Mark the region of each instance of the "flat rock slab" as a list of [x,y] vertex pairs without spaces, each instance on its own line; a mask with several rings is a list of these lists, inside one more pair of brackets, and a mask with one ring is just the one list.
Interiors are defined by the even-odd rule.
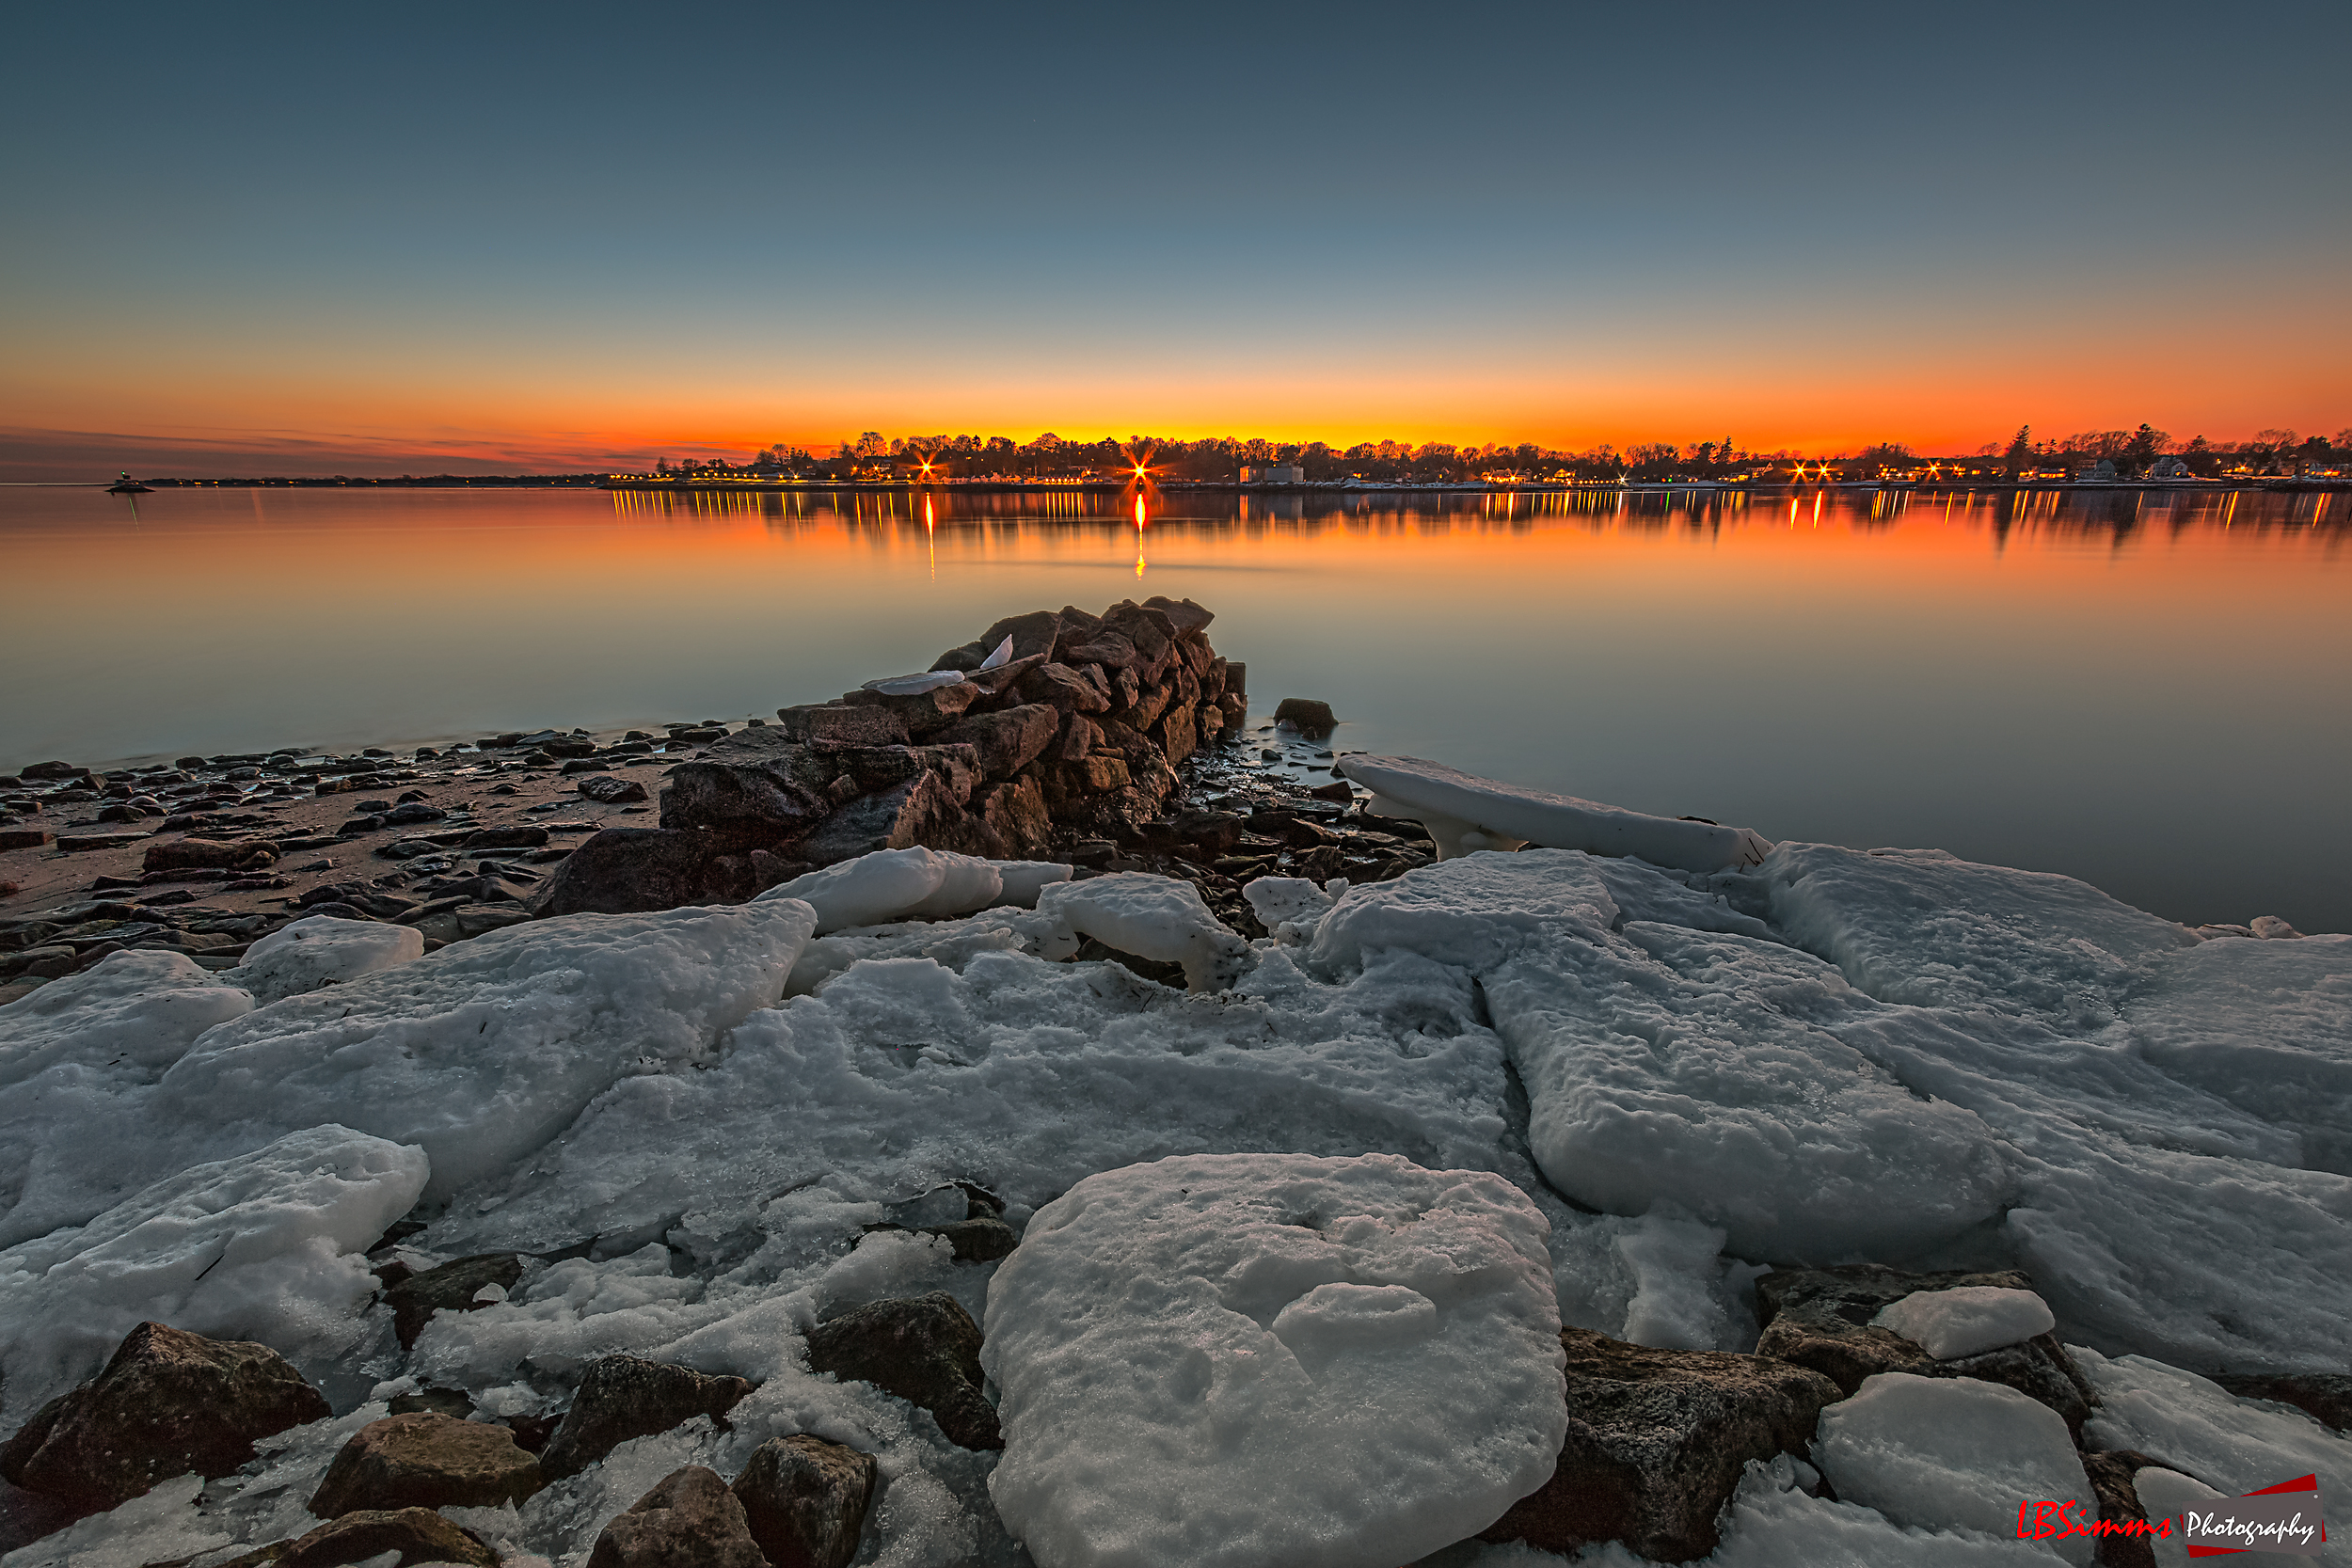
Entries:
[[602,1357],[590,1364],[574,1402],[542,1454],[542,1465],[551,1479],[570,1475],[599,1460],[623,1442],[667,1431],[697,1416],[709,1416],[723,1428],[726,1412],[753,1390],[754,1385],[739,1377],[703,1374],[686,1368],[626,1355]]
[[68,1503],[80,1514],[104,1510],[144,1494],[160,1481],[192,1471],[209,1478],[225,1476],[254,1458],[254,1440],[328,1416],[328,1402],[289,1363],[264,1344],[210,1339],[151,1322],[135,1326],[98,1377],[42,1407],[0,1449],[0,1476],[18,1487]]
[[1567,1556],[1587,1544],[1618,1540],[1651,1560],[1677,1563],[1707,1556],[1719,1545],[1717,1516],[1737,1488],[1747,1462],[1803,1450],[1814,1434],[1820,1410],[1841,1397],[1836,1386],[1817,1373],[1771,1357],[1710,1352],[1649,1349],[1581,1329],[1565,1328],[1567,1435],[1553,1477],[1481,1534],[1488,1542],[1518,1541]]
[[757,1449],[732,1488],[745,1513],[749,1532],[772,1568],[846,1568],[857,1554],[866,1517],[873,1497],[879,1469],[876,1457],[806,1433],[771,1440]]
[[545,1483],[537,1459],[517,1446],[506,1426],[460,1420],[437,1413],[392,1416],[368,1424],[351,1437],[329,1466],[310,1504],[312,1514],[331,1519],[360,1510],[437,1509],[445,1506],[491,1507],[525,1500]]
[[1400,1158],[1247,1154],[1171,1158],[1089,1177],[1041,1210],[991,1283],[984,1362],[1000,1388],[1007,1453],[988,1483],[1001,1516],[1043,1568],[1168,1564],[1200,1568],[1388,1568],[1477,1533],[1551,1476],[1566,1427],[1558,1315],[1541,1215],[1516,1188],[1490,1173],[1427,1170]]
[[588,1559],[588,1568],[771,1568],[749,1531],[744,1508],[716,1473],[703,1466],[690,1466],[673,1473],[605,1527]]

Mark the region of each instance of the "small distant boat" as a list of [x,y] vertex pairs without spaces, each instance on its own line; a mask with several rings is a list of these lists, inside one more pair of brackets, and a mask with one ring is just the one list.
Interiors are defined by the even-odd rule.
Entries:
[[107,494],[131,495],[151,493],[151,488],[136,482],[135,483],[126,471],[121,474],[118,483],[107,487]]

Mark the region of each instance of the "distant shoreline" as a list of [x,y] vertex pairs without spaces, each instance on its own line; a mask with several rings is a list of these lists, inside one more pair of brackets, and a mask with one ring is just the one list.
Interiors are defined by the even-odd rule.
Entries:
[[[2226,480],[1826,481],[1810,483],[1761,482],[1436,482],[1430,483],[1166,481],[1152,486],[1160,492],[1351,496],[1379,494],[1491,494],[1797,495],[1825,492],[1899,491],[1921,494],[2175,492],[2212,494],[2339,492],[2352,490],[2352,482],[2272,477]],[[802,494],[828,492],[1007,494],[1121,493],[1133,487],[1133,479],[891,481],[793,480],[674,480],[617,479],[602,475],[495,475],[378,479],[283,477],[204,479],[146,478],[139,482],[154,490],[212,488],[280,489],[561,489],[647,494]],[[106,488],[104,482],[0,482],[4,488]]]

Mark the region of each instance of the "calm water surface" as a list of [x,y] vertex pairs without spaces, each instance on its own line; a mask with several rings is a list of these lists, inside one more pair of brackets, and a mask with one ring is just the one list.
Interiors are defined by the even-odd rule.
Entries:
[[1651,811],[1749,824],[1772,838],[1944,847],[1965,857],[2077,874],[2140,906],[2192,922],[2280,913],[2306,930],[2352,928],[2352,856],[2341,826],[2352,745],[2352,562],[2344,497],[2184,496],[1617,498],[1147,496],[1074,496],[609,497],[599,493],[217,490],[114,498],[90,490],[0,490],[1,769],[54,756],[89,764],[274,747],[411,743],[505,729],[756,716],[928,663],[1003,613],[1165,593],[1211,607],[1218,650],[1248,664],[1256,706],[1294,694],[1327,698],[1345,720],[1338,747],[1433,756],[1480,773]]

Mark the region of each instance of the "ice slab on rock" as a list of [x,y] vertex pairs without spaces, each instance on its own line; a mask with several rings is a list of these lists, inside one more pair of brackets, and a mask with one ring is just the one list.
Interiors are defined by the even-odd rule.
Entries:
[[0,1009],[0,1087],[21,1084],[48,1069],[64,1064],[136,1078],[150,1076],[170,1066],[204,1030],[250,1011],[256,1001],[249,991],[205,970],[181,952],[136,949],[112,954],[86,972],[55,980]]
[[434,1162],[428,1197],[443,1198],[547,1143],[617,1078],[708,1056],[721,1033],[778,998],[813,922],[807,905],[789,900],[644,914],[580,914],[515,926],[310,995],[289,998],[210,1032],[163,1077],[162,1100],[181,1118],[279,1129],[336,1121],[425,1148]]
[[[2321,1496],[2331,1514],[2344,1505],[2332,1500],[2352,1497],[2352,1440],[2334,1433],[2299,1409],[2235,1397],[2205,1377],[2139,1355],[2110,1357],[2072,1344],[2068,1348],[2102,1402],[2085,1427],[2087,1444],[2108,1449],[2136,1449],[2158,1457],[2233,1497],[2309,1474],[2316,1474]],[[2342,1540],[2329,1541],[2330,1561],[2352,1561]]]
[[1765,865],[1773,920],[1790,940],[1837,965],[1854,986],[1884,1002],[2037,1013],[2065,1028],[2096,1029],[2113,1022],[2122,997],[2137,981],[2138,964],[2199,944],[2187,928],[2126,905],[2071,877],[1963,862],[1940,850],[1852,850],[1832,846],[1789,844],[1779,847]]
[[411,927],[315,915],[296,921],[253,943],[239,965],[222,975],[225,982],[246,987],[261,1004],[312,991],[422,957],[423,933]]
[[98,1368],[133,1326],[150,1319],[209,1337],[261,1340],[293,1358],[342,1349],[357,1337],[356,1311],[377,1283],[358,1254],[413,1205],[427,1180],[423,1152],[330,1124],[292,1133],[248,1154],[190,1168],[145,1189],[77,1229],[64,1230],[0,1253],[0,1412],[7,1426]]
[[[1823,1409],[1813,1457],[1841,1500],[1876,1510],[1899,1525],[2014,1534],[2020,1500],[2091,1498],[2091,1488],[2063,1419],[2048,1407],[2008,1386],[1967,1378],[1926,1378],[1905,1373],[1880,1373],[1866,1379],[1853,1398]],[[2090,1538],[2076,1536],[2051,1543],[2067,1561],[2091,1562]]]
[[1152,961],[1180,963],[1193,991],[1217,991],[1231,987],[1247,968],[1249,953],[1247,942],[1215,917],[1192,882],[1141,873],[1119,873],[1086,880],[1053,884],[1040,890],[1038,911],[1059,920],[1073,933],[1093,938],[1115,949]]
[[2124,1028],[2145,1058],[2170,1075],[2299,1136],[2304,1165],[2352,1177],[2352,935],[2321,935],[2290,942],[2219,939],[2168,957],[2152,966],[2148,981],[2126,1005]]
[[2041,1296],[2030,1291],[1978,1286],[1915,1292],[1883,1308],[1870,1322],[1917,1344],[1938,1360],[1956,1359],[2023,1341],[2055,1328],[2056,1318]]
[[1772,846],[1751,831],[1685,818],[1670,818],[1486,780],[1421,758],[1356,755],[1339,759],[1334,770],[1374,791],[1369,809],[1380,815],[1420,821],[1430,832],[1443,859],[1480,848],[1513,849],[1525,843],[1615,857],[1635,856],[1655,865],[1703,872],[1759,864]]
[[1540,1213],[1511,1185],[1487,1173],[1431,1171],[1389,1155],[1344,1159],[1242,1154],[1171,1158],[1091,1177],[1040,1211],[991,1285],[982,1361],[999,1388],[1008,1449],[989,1485],[1000,1514],[1042,1568],[1248,1565],[1278,1561],[1299,1568],[1383,1568],[1472,1535],[1549,1478],[1565,1431],[1556,1311]]

